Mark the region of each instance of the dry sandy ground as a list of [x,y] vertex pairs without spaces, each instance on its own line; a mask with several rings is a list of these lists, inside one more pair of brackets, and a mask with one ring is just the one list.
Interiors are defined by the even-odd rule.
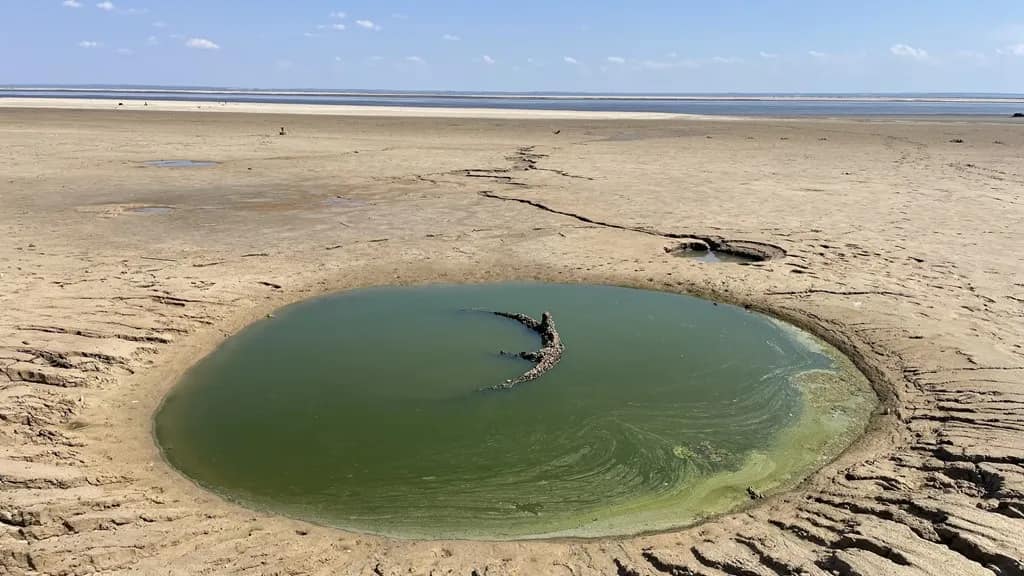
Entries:
[[[0,574],[149,574],[540,575],[1021,574],[1024,569],[1024,175],[1024,125],[1007,121],[700,120],[395,118],[94,110],[0,110]],[[183,369],[247,322],[285,303],[327,291],[377,284],[542,279],[611,283],[697,293],[765,309],[813,330],[846,351],[872,379],[885,402],[867,437],[796,490],[686,531],[622,539],[498,543],[401,541],[353,534],[242,509],[200,490],[165,465],[150,436],[151,414]],[[668,254],[676,234],[768,243],[786,255],[755,266],[707,265]],[[145,168],[143,161],[179,158],[221,162],[208,169]]]

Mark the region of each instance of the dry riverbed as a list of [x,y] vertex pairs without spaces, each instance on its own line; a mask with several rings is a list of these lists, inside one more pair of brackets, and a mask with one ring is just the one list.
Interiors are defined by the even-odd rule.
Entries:
[[[156,107],[115,110],[0,109],[0,488],[0,574],[168,574],[535,575],[1022,574],[1024,565],[1024,124],[1007,120],[755,120],[674,118],[460,117],[443,118],[171,112]],[[150,435],[153,411],[184,369],[242,326],[286,303],[342,288],[425,282],[481,282],[510,279],[601,282],[704,295],[765,310],[815,331],[850,355],[873,381],[883,402],[868,435],[794,491],[756,502],[749,509],[674,533],[589,541],[468,542],[402,541],[338,531],[240,508],[198,488],[165,465]],[[692,239],[769,256],[756,264],[708,264],[670,252]],[[184,159],[216,163],[198,167],[164,167],[147,162]]]

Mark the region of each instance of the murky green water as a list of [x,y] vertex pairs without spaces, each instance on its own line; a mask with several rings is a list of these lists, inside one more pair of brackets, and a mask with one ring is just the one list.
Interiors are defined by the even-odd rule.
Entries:
[[[875,400],[865,380],[843,357],[810,336],[767,317],[689,297],[605,286],[503,284],[374,289],[350,292],[300,303],[248,328],[195,366],[166,400],[155,421],[156,436],[171,463],[204,486],[250,506],[350,529],[406,537],[500,539],[543,536],[589,536],[627,534],[685,525],[748,502],[747,487],[764,493],[790,486],[847,446],[863,429]],[[472,309],[553,314],[567,349],[560,365],[540,379],[500,393],[479,391],[530,369],[530,362],[499,355],[499,351],[536,350],[540,339],[520,324]]]

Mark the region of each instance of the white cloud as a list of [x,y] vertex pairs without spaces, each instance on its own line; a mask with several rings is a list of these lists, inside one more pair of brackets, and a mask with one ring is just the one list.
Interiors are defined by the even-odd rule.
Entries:
[[496,62],[491,56],[487,55],[482,55],[481,60],[484,64],[491,65],[495,64]]
[[996,50],[998,54],[1003,55],[1024,56],[1024,42],[1019,44],[1011,45],[1001,49]]
[[647,70],[663,70],[677,68],[682,68],[695,69],[701,67],[701,62],[696,60],[689,59],[675,60],[644,60],[639,63],[639,68]]
[[667,69],[675,67],[675,63],[669,61],[649,60],[645,60],[640,63],[640,67],[644,69],[653,70],[658,70]]
[[186,47],[195,49],[206,50],[219,50],[220,46],[211,40],[204,38],[190,38],[185,42]]
[[987,65],[989,61],[988,56],[983,52],[972,50],[959,50],[955,52],[955,56],[959,59],[965,61],[981,66]]
[[155,46],[159,44],[159,40],[156,36],[152,35],[147,38],[146,43],[149,46]]
[[79,47],[88,49],[100,47],[101,43],[94,41],[87,40],[83,40],[78,43]]
[[343,58],[340,56],[335,56],[334,59],[335,62],[340,64],[343,63]]
[[775,53],[766,52],[762,50],[759,54],[761,58],[769,60],[776,59],[780,56],[779,55]]
[[108,0],[104,0],[104,1],[96,4],[96,7],[102,10],[107,11],[113,11],[115,7],[113,3]]
[[442,37],[443,40],[450,41],[458,41],[462,39],[459,36],[451,34],[444,34]]
[[331,12],[329,15],[330,18],[339,19],[343,19],[347,17],[347,14],[344,12],[338,11],[336,12]]
[[744,59],[736,57],[728,57],[716,56],[711,58],[711,62],[722,64],[733,64],[742,63]]
[[130,49],[126,48],[118,48],[115,52],[119,55],[126,56],[130,56],[134,54],[134,51]]
[[578,60],[574,58],[569,56],[565,56],[564,58],[563,56],[563,61],[567,64],[574,65],[578,65],[579,61]]
[[161,21],[156,21],[152,23],[152,26],[156,28],[164,28],[168,25],[165,22]]
[[357,20],[356,24],[364,29],[378,31],[382,29],[381,26],[370,20],[367,20]]
[[320,36],[319,34],[312,32],[308,32],[308,31],[303,33],[304,38],[315,38]]
[[913,47],[906,44],[896,44],[890,47],[890,52],[896,56],[921,61],[929,60],[929,55],[927,51],[923,49]]
[[611,56],[607,57],[607,62],[614,64],[624,64],[626,60],[624,58],[616,56]]
[[417,64],[424,64],[426,63],[424,59],[422,57],[418,56],[409,56],[405,58],[406,61],[411,62]]
[[828,54],[826,53],[814,50],[810,50],[809,52],[808,50],[808,55],[814,58],[819,59],[824,59],[828,57]]
[[346,25],[341,23],[337,23],[330,25],[330,28],[337,31],[342,31],[346,29]]
[[79,8],[83,5],[77,0],[64,0],[62,4],[63,6],[71,8]]

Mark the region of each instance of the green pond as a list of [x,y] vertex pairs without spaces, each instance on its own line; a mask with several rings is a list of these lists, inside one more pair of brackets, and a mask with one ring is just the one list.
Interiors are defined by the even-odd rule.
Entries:
[[[508,539],[565,536],[589,537],[632,534],[683,526],[749,503],[748,488],[763,494],[791,487],[847,447],[864,430],[876,400],[866,380],[845,357],[812,336],[766,316],[688,296],[605,286],[526,283],[365,289],[328,296],[290,306],[242,331],[192,368],[168,396],[156,416],[155,434],[168,462],[201,485],[249,507],[353,530],[412,538]],[[499,354],[540,349],[540,337],[521,324],[486,311],[522,312],[537,318],[550,310],[566,348],[561,362],[541,378],[503,391],[484,390],[532,369],[532,362]]]

